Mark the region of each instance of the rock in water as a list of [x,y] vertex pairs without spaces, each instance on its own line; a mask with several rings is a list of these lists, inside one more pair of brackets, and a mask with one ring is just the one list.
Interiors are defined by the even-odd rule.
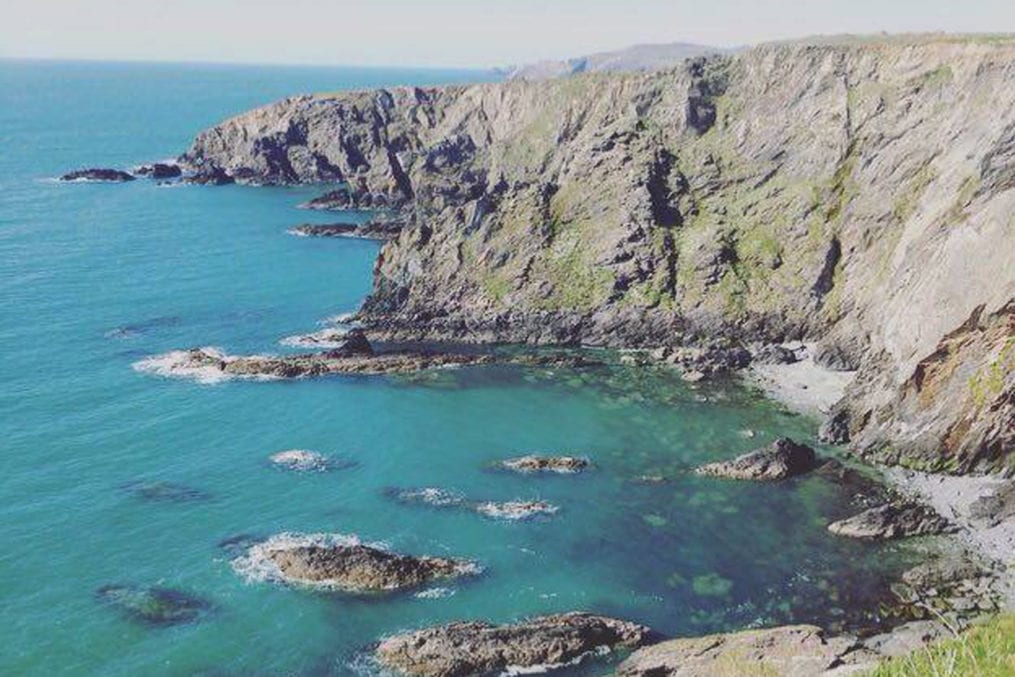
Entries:
[[182,175],[182,170],[178,165],[165,163],[152,163],[154,164],[143,165],[135,169],[135,173],[140,176],[147,176],[154,180],[160,180],[178,178]]
[[557,667],[576,663],[588,656],[620,648],[636,648],[654,639],[652,631],[644,626],[619,620],[577,612],[538,617],[518,624],[496,626],[483,622],[459,622],[389,637],[381,641],[374,655],[384,667],[417,677],[439,677],[454,675],[519,674],[527,672],[544,672]]
[[185,183],[200,185],[226,185],[234,183],[236,180],[220,167],[210,166],[184,178]]
[[589,467],[590,463],[587,458],[571,456],[549,456],[527,455],[520,457],[514,458],[503,461],[499,464],[501,468],[517,472],[527,473],[540,472],[551,472],[565,474],[571,474],[581,472]]
[[455,492],[435,487],[427,487],[415,489],[405,489],[394,487],[385,488],[384,494],[401,503],[408,504],[421,504],[433,507],[441,508],[460,507],[466,504],[464,496]]
[[474,511],[491,518],[509,520],[524,520],[539,516],[547,516],[555,514],[560,509],[556,506],[544,501],[518,501],[496,502],[489,501],[477,503],[474,507]]
[[788,438],[779,438],[770,445],[728,461],[712,463],[699,467],[695,472],[701,475],[709,475],[734,479],[767,481],[780,480],[806,473],[814,469],[816,465],[816,456],[813,449],[805,445],[801,445]]
[[807,625],[799,625],[671,640],[640,649],[634,653],[618,667],[616,674],[620,677],[662,677],[671,676],[702,677],[719,675],[731,677],[754,677],[758,675],[778,675],[786,677],[810,677],[819,675],[843,662],[843,656],[853,648],[855,640],[848,638],[825,639],[819,627]]
[[134,176],[126,172],[120,170],[105,168],[90,168],[73,171],[61,176],[60,180],[68,182],[77,181],[118,182],[126,182],[135,180]]
[[211,605],[203,598],[170,588],[158,587],[142,587],[126,585],[106,585],[97,590],[96,597],[101,601],[117,608],[131,619],[150,625],[165,626],[192,622],[197,620],[211,609]]
[[828,526],[828,530],[837,535],[865,539],[891,539],[910,536],[931,535],[955,531],[955,526],[932,509],[924,505],[907,501],[897,501],[866,510],[852,517],[835,522]]
[[276,453],[269,457],[271,463],[280,468],[296,471],[324,471],[330,468],[330,459],[322,454],[307,450],[293,449]]
[[289,584],[350,592],[371,592],[392,591],[415,587],[437,580],[478,573],[479,569],[475,563],[459,559],[398,554],[379,546],[360,543],[355,537],[317,534],[280,534],[251,547],[245,556],[233,561],[234,570],[254,580],[276,580]]
[[349,223],[317,224],[305,224],[295,226],[287,231],[291,234],[306,237],[345,237],[354,236],[359,224]]

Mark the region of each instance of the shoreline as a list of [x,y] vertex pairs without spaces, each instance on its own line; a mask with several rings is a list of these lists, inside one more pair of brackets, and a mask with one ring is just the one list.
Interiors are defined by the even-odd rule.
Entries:
[[[993,525],[972,513],[974,503],[992,496],[1011,481],[999,476],[948,475],[924,472],[891,466],[870,465],[877,470],[887,486],[901,494],[929,507],[958,526],[960,531],[947,537],[1000,566],[997,578],[1001,595],[1002,611],[1015,609],[1015,517],[1010,516]],[[796,363],[752,365],[743,376],[746,383],[760,388],[767,396],[794,411],[821,420],[843,396],[856,372],[837,372],[816,364],[813,359],[814,345],[809,343],[795,343],[782,346],[803,352],[803,358]]]

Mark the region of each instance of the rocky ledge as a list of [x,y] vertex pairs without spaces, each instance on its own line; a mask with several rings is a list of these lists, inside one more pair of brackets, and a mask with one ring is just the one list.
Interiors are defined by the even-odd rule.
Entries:
[[772,481],[785,479],[809,472],[817,466],[817,460],[814,450],[808,446],[799,444],[788,438],[779,438],[770,445],[728,461],[707,464],[696,469],[697,474],[714,476],[740,480]]
[[129,173],[121,170],[106,168],[89,168],[72,171],[59,177],[61,181],[70,182],[80,181],[95,182],[126,182],[135,180],[135,177]]
[[549,472],[561,474],[573,474],[581,472],[589,468],[591,464],[588,458],[572,456],[550,456],[526,455],[501,461],[496,466],[502,469],[523,473]]
[[830,524],[827,530],[837,535],[865,539],[891,539],[911,536],[932,535],[954,532],[956,527],[928,506],[911,501],[901,500],[868,509],[854,516]]
[[254,580],[274,580],[292,585],[350,592],[372,592],[395,591],[419,586],[433,581],[477,573],[479,569],[475,563],[465,560],[439,557],[406,555],[392,552],[381,546],[360,543],[357,538],[338,535],[312,535],[282,534],[251,546],[245,555],[233,561],[234,570]]
[[295,226],[287,231],[291,234],[302,237],[327,237],[353,238],[379,240],[388,240],[398,237],[405,225],[404,221],[393,217],[382,217],[378,216],[361,223],[341,222],[326,224],[314,224],[306,223]]
[[139,166],[134,171],[134,175],[148,177],[154,180],[166,180],[182,177],[182,170],[179,165],[171,163],[153,163]]
[[649,628],[633,623],[585,613],[575,612],[540,617],[514,624],[497,626],[482,622],[459,622],[390,637],[381,641],[375,651],[376,660],[385,668],[418,677],[441,677],[453,675],[523,674],[527,672],[548,671],[554,668],[577,663],[590,656],[620,648],[635,648],[653,640],[653,633]]
[[620,665],[616,673],[620,677],[710,676],[751,677],[758,675],[778,675],[788,677],[809,677],[823,674],[832,669],[843,665],[870,662],[873,657],[869,652],[858,651],[857,641],[852,637],[826,638],[820,628],[809,624],[671,640],[640,649]]

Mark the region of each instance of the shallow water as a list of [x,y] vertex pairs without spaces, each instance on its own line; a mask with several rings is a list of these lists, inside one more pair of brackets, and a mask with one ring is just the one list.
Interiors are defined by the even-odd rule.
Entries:
[[[229,382],[212,385],[153,377],[130,368],[143,357],[197,345],[215,345],[230,353],[277,351],[280,338],[313,330],[322,318],[354,310],[368,290],[377,242],[291,237],[284,231],[297,222],[334,220],[334,215],[297,211],[293,205],[316,194],[314,188],[160,187],[142,179],[128,185],[59,184],[46,179],[78,166],[125,166],[175,155],[198,130],[226,116],[286,94],[385,84],[478,79],[483,74],[370,70],[0,62],[0,291],[0,413],[0,592],[0,672],[16,674],[348,674],[365,647],[385,633],[463,617],[507,621],[535,613],[585,609],[623,616],[675,635],[794,621],[839,622],[871,607],[905,552],[832,538],[823,526],[849,509],[842,491],[818,478],[762,486],[689,476],[688,467],[752,448],[784,433],[810,441],[815,426],[732,382],[690,387],[666,371],[615,366],[584,371],[483,367],[396,378],[356,377],[294,382]],[[246,581],[234,571],[220,540],[240,536],[264,537],[284,531],[354,534],[406,551],[475,558],[484,574],[412,594],[365,597],[315,593]],[[139,623],[96,598],[96,590],[112,584],[176,588],[210,601],[198,622],[161,626]],[[560,511],[521,521],[495,520],[474,512],[401,504],[384,493],[387,487],[451,489],[472,501],[546,500]],[[596,467],[578,476],[523,476],[489,469],[495,460],[530,452],[586,454]],[[268,456],[285,449],[310,449],[343,461],[327,472],[286,472],[272,465]],[[665,483],[640,483],[642,475],[663,475]]]

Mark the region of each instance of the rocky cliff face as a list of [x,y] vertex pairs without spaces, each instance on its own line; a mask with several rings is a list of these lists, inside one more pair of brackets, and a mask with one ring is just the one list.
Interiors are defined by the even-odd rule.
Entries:
[[821,353],[861,371],[839,411],[856,449],[874,459],[950,471],[1012,470],[1015,431],[1015,43],[996,40],[905,39],[878,43],[763,46],[732,56],[693,60],[678,69],[642,75],[592,74],[558,80],[425,89],[395,89],[293,98],[244,114],[201,134],[181,160],[195,171],[222,169],[238,180],[258,183],[345,182],[347,204],[403,209],[410,225],[383,249],[364,316],[377,332],[396,337],[650,346],[811,338],[821,342]]

